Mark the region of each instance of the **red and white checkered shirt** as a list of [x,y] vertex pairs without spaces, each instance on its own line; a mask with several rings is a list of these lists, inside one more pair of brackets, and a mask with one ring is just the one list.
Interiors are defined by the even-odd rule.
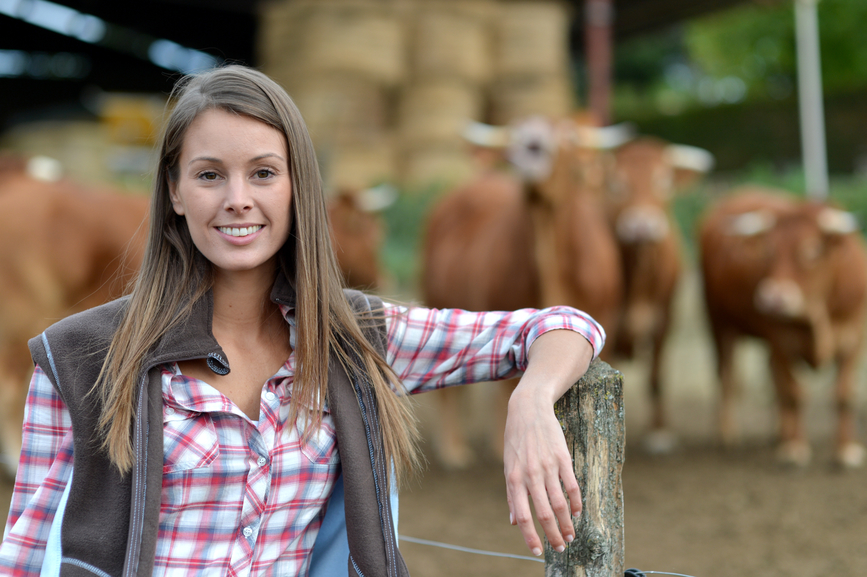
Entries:
[[[339,467],[334,426],[326,407],[322,428],[302,447],[297,424],[287,422],[296,362],[293,353],[279,371],[263,385],[259,420],[251,420],[233,402],[205,382],[182,375],[175,364],[162,366],[162,389],[164,404],[164,461],[162,495],[154,575],[307,575],[310,556]],[[605,342],[604,330],[587,315],[567,307],[487,313],[400,307],[386,304],[388,337],[387,360],[412,394],[448,386],[507,378],[526,368],[528,348],[540,334],[555,329],[570,329],[587,337],[597,355]],[[0,556],[2,575],[39,576],[50,526],[73,465],[71,422],[67,409],[41,368],[35,367],[25,410],[23,448]],[[294,310],[282,310],[289,326],[294,349]]]

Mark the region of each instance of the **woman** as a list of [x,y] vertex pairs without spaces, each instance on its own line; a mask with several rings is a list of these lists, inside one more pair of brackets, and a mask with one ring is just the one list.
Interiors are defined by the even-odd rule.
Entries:
[[390,486],[416,466],[415,425],[402,394],[525,373],[510,403],[504,455],[511,517],[536,555],[543,550],[529,511],[529,494],[551,545],[561,550],[574,536],[571,515],[581,512],[581,498],[565,443],[552,409],[554,401],[582,374],[605,340],[603,331],[591,318],[570,308],[488,313],[398,307],[342,288],[329,240],[324,202],[313,148],[299,112],[284,91],[262,73],[232,65],[187,78],[176,87],[161,146],[152,204],[148,245],[142,269],[130,296],[63,320],[29,343],[36,364],[25,416],[24,445],[0,559],[0,565],[18,575],[308,574],[314,550],[327,551],[317,539],[336,486],[346,491],[343,539],[350,552],[338,561],[354,575],[405,575],[406,568],[397,549],[389,498]]

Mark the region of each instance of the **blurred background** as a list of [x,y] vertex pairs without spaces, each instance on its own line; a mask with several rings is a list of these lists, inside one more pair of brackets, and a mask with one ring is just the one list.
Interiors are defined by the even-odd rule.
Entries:
[[[421,252],[428,214],[449,191],[478,177],[481,159],[462,136],[468,119],[501,126],[535,114],[560,119],[588,110],[595,126],[629,122],[636,133],[704,149],[715,157],[714,169],[677,192],[666,207],[682,237],[683,271],[677,281],[671,326],[661,368],[670,425],[679,442],[663,456],[644,451],[643,434],[651,428],[646,359],[609,361],[626,376],[627,460],[624,469],[627,566],[699,576],[823,576],[867,571],[867,494],[863,469],[843,472],[833,467],[833,366],[816,371],[797,367],[807,391],[807,427],[815,452],[811,465],[793,470],[778,467],[774,457],[775,403],[764,344],[751,340],[739,349],[741,444],[723,451],[716,438],[714,356],[702,305],[695,230],[701,213],[734,187],[748,183],[779,187],[801,197],[809,191],[802,156],[794,0],[141,0],[136,2],[0,0],[0,201],[10,186],[7,174],[25,168],[37,180],[137,197],[148,196],[156,141],[169,92],[181,75],[226,63],[255,65],[283,85],[299,106],[316,145],[325,187],[334,199],[386,183],[390,198],[371,201],[376,214],[378,272],[374,280],[355,282],[402,301],[423,302]],[[405,535],[504,553],[526,554],[519,532],[508,525],[501,464],[487,445],[497,403],[493,386],[480,385],[461,407],[472,460],[457,467],[442,462],[435,450],[441,419],[435,393],[418,400],[430,467],[401,496],[401,532]],[[830,200],[864,220],[867,209],[867,4],[863,0],[821,0],[817,5]],[[402,548],[413,575],[542,575],[541,565],[403,543]],[[82,301],[80,296],[27,324],[0,310],[0,345],[24,356],[19,342]],[[865,379],[858,373],[856,414],[864,422]],[[19,251],[26,238],[0,237],[0,252]],[[20,393],[0,393],[14,410],[4,418],[13,425]],[[3,216],[20,221],[30,218],[25,204]],[[1,300],[18,290],[0,280]],[[12,485],[7,479],[1,495],[5,511]]]

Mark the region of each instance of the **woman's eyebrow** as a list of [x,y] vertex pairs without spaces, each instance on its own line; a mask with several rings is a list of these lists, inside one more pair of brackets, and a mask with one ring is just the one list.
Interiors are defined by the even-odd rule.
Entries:
[[191,159],[188,163],[188,166],[198,161],[203,161],[222,164],[223,161],[215,157],[200,156]]
[[252,162],[258,161],[266,158],[273,157],[285,162],[285,158],[280,155],[276,153],[265,153],[251,159]]

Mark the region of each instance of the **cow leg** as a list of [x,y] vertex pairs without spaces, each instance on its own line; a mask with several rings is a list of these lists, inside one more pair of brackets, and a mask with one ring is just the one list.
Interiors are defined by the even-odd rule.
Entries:
[[850,469],[863,467],[865,459],[865,447],[856,441],[856,421],[854,396],[856,374],[858,366],[858,350],[844,352],[838,356],[838,369],[835,394],[838,417],[838,424],[835,455],[835,460],[841,467]]
[[734,367],[734,353],[736,338],[731,331],[715,330],[713,334],[717,360],[717,370],[720,387],[720,397],[718,415],[718,424],[721,442],[728,447],[734,445],[738,436],[738,428],[735,421],[734,404],[737,391],[737,386]]
[[652,336],[649,376],[651,403],[651,431],[645,436],[644,443],[645,449],[651,454],[664,454],[669,453],[676,447],[676,439],[673,433],[668,429],[662,388],[661,377],[662,354],[667,330],[667,323]]
[[466,396],[466,392],[459,387],[448,387],[433,394],[437,398],[439,422],[435,428],[435,445],[439,462],[445,469],[454,470],[466,469],[473,461],[475,457],[467,441],[465,432],[460,419],[462,399]]
[[811,450],[806,438],[803,420],[803,394],[802,389],[792,373],[789,361],[786,357],[772,348],[770,362],[773,379],[778,399],[779,413],[779,427],[780,443],[777,454],[780,461],[788,465],[804,466],[808,464],[811,458]]
[[494,416],[491,434],[491,450],[498,459],[502,460],[504,456],[504,436],[508,406],[508,402],[520,379],[510,379],[496,383],[497,391],[494,402]]

